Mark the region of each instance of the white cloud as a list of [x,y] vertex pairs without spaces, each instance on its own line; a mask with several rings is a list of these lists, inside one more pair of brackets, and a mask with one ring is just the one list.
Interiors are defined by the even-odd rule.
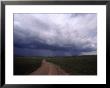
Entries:
[[79,55],[96,55],[97,53],[97,51],[93,51],[89,52],[83,52]]
[[90,13],[92,14],[14,14],[14,32],[17,38],[18,36],[20,40],[20,41],[25,43],[26,41],[30,42],[33,41],[37,41],[48,44],[49,45],[55,45],[63,47],[73,47],[71,46],[83,48],[85,49],[88,48],[93,48],[95,51],[97,47],[97,14]]

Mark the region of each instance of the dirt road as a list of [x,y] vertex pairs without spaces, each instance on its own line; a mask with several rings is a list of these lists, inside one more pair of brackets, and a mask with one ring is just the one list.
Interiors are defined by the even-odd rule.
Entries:
[[48,62],[44,59],[43,59],[40,67],[29,75],[70,75],[67,73],[62,69],[58,66],[52,63]]

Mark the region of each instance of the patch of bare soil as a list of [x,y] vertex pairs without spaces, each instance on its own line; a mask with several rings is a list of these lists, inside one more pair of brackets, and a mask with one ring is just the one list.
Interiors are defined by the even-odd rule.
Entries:
[[29,75],[70,75],[64,71],[64,70],[59,67],[61,66],[58,66],[52,63],[48,62],[44,59],[43,59],[40,67]]

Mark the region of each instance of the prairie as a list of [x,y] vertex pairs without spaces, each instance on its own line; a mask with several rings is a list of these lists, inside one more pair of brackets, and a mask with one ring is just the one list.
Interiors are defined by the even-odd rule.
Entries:
[[97,75],[97,55],[85,55],[83,56],[70,56],[60,57],[62,56],[58,57],[39,57],[41,56],[33,57],[14,57],[14,75],[28,75],[35,70],[40,67],[42,60],[44,59],[49,62],[50,62],[59,66],[63,69],[68,73],[71,75]]

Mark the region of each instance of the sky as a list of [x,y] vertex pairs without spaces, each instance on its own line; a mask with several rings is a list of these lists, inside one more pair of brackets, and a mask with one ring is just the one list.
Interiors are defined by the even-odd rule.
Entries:
[[26,14],[21,14],[18,13],[14,14],[14,55],[17,56],[65,56],[84,55],[96,55],[97,49],[97,14],[95,13],[74,13],[50,14],[38,14],[40,13],[32,14],[34,13]]

